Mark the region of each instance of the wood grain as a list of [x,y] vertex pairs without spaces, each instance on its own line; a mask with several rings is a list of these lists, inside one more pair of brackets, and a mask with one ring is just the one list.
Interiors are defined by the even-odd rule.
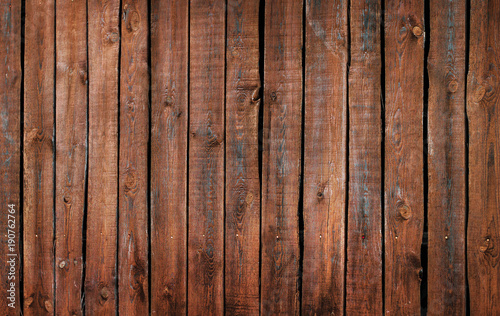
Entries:
[[149,90],[148,57],[148,2],[136,0],[123,0],[122,5],[120,81],[120,127],[119,180],[119,237],[118,268],[119,310],[120,314],[147,315],[149,312],[148,265],[148,151],[149,129]]
[[227,11],[227,43],[226,66],[226,177],[225,279],[225,312],[232,315],[259,315],[259,264],[260,242],[260,186],[258,137],[260,97],[259,50],[259,0],[229,0]]
[[[0,85],[1,105],[0,116],[1,120],[0,129],[0,201],[2,210],[0,214],[2,218],[0,222],[0,241],[1,247],[0,252],[2,263],[0,275],[1,279],[0,287],[4,296],[0,301],[0,315],[21,315],[22,298],[20,296],[20,268],[22,255],[20,245],[21,239],[19,234],[22,223],[20,194],[21,186],[20,182],[21,178],[21,83],[22,79],[21,58],[21,1],[2,0],[0,4],[0,66],[1,81]],[[11,271],[11,258],[15,263],[14,272],[15,279],[9,279]],[[8,240],[11,236],[14,241],[13,251],[9,251]],[[11,296],[10,292],[15,294],[15,302],[6,298]],[[8,303],[14,303],[13,307],[9,307]],[[8,227],[14,223],[16,228]]]
[[351,65],[349,74],[349,200],[347,246],[346,313],[360,315],[383,315],[383,310],[382,223],[382,169],[381,100],[382,85],[381,78],[381,24],[382,14],[380,1],[351,1],[350,19],[351,33]]
[[53,314],[54,310],[54,219],[54,138],[55,134],[54,125],[54,97],[55,27],[54,23],[55,5],[54,0],[49,0],[41,2],[33,1],[26,2],[25,6],[24,103],[24,209],[23,214],[24,275],[23,279],[24,289],[24,315],[40,315]]
[[89,146],[87,232],[85,294],[85,306],[86,314],[111,315],[115,313],[116,309],[117,295],[116,291],[117,253],[118,175],[118,95],[119,78],[118,73],[120,41],[119,17],[120,9],[120,0],[90,0],[88,4],[89,78]]
[[189,142],[189,186],[188,277],[188,312],[194,315],[206,314],[219,315],[224,311],[223,281],[224,257],[224,163],[225,133],[224,125],[225,45],[225,2],[214,0],[192,0],[190,4],[190,88],[189,99],[190,103]]
[[467,113],[469,121],[469,209],[467,239],[467,254],[470,301],[470,311],[482,315],[495,315],[500,313],[500,273],[499,266],[500,218],[500,203],[498,197],[500,193],[499,172],[500,167],[499,152],[500,141],[499,128],[499,104],[498,91],[500,87],[499,83],[500,25],[500,3],[496,1],[475,1],[471,1],[469,71],[467,79]]
[[397,315],[414,315],[420,313],[420,291],[421,261],[420,256],[424,222],[423,161],[423,74],[425,29],[423,24],[424,2],[414,0],[402,2],[386,1],[385,10],[385,145],[385,313]]
[[465,1],[431,1],[430,6],[430,48],[427,63],[429,78],[428,127],[429,150],[428,159],[428,239],[428,315],[464,315],[466,311],[465,262],[465,221],[466,211],[465,190],[466,186],[465,179],[465,88],[465,36],[466,26]]
[[347,74],[348,46],[347,1],[306,1],[305,30],[305,91],[304,164],[304,252],[302,312],[307,315],[340,315],[344,309],[345,241],[346,154],[347,118]]
[[165,315],[170,314],[181,315],[186,313],[187,301],[187,167],[188,109],[188,83],[189,5],[188,1],[168,1],[152,0],[151,5],[151,89],[152,105],[151,130],[151,291],[151,314],[156,315]]
[[301,163],[302,88],[302,33],[303,1],[295,0],[290,1],[278,0],[265,2],[264,83],[262,184],[262,252],[261,275],[261,313],[268,314],[296,315],[300,313],[300,290],[299,267],[300,256],[299,241],[299,220],[298,215]]

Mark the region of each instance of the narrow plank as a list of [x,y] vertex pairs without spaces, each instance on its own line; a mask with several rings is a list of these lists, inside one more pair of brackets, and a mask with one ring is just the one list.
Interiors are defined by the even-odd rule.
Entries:
[[148,5],[146,1],[132,0],[122,0],[120,83],[120,136],[119,175],[119,251],[118,255],[119,305],[120,314],[146,315],[149,313],[148,264],[148,152],[149,126],[149,85],[148,62]]
[[24,105],[24,209],[23,213],[24,229],[24,264],[23,268],[24,300],[24,315],[38,315],[53,314],[54,308],[54,214],[54,106],[55,99],[54,92],[55,31],[54,26],[55,4],[54,0],[30,1],[25,3],[25,48]]
[[347,67],[348,51],[348,33],[347,14],[348,2],[343,0],[333,1],[306,1],[305,42],[305,89],[304,176],[304,254],[302,308],[303,313],[307,315],[341,315],[344,309],[345,242],[346,152]]
[[429,87],[428,124],[429,153],[428,158],[428,241],[428,312],[432,315],[464,315],[466,311],[465,260],[465,167],[465,55],[466,1],[461,0],[455,1],[440,0],[430,2],[430,48],[428,60]]
[[84,223],[87,156],[87,27],[86,16],[80,13],[86,11],[86,1],[78,0],[73,2],[56,0],[56,82],[56,196],[55,200],[56,216],[55,262],[56,266],[55,274],[56,278],[55,314],[82,315],[82,290],[84,261],[82,237]]
[[187,279],[187,165],[188,84],[189,1],[170,1],[151,0],[151,91],[152,103],[151,132],[151,275],[151,311],[153,315],[181,315],[186,313]]
[[385,121],[386,125],[385,140],[385,312],[397,315],[420,314],[420,288],[421,260],[420,256],[424,222],[423,189],[423,73],[424,51],[424,26],[423,21],[424,5],[422,1],[411,0],[403,2],[385,1]]
[[206,314],[221,315],[224,310],[223,282],[224,254],[224,132],[225,22],[225,2],[214,0],[192,0],[190,10],[190,91],[189,95],[190,105],[189,146],[189,182],[188,281],[188,312],[193,315]]
[[260,194],[258,136],[260,96],[259,51],[259,0],[229,0],[227,11],[226,95],[226,179],[225,282],[225,312],[234,315],[259,315],[259,264],[260,242]]
[[470,302],[470,310],[479,315],[495,315],[500,314],[500,270],[498,250],[500,239],[500,204],[499,200],[500,188],[499,178],[500,162],[499,154],[500,150],[499,119],[500,105],[498,95],[500,72],[498,58],[500,51],[500,2],[491,0],[487,1],[472,0],[471,4],[470,19],[470,38],[469,71],[467,79],[467,111],[469,122],[469,208],[467,238],[467,255]]
[[117,247],[118,167],[118,61],[120,43],[119,17],[120,9],[120,0],[89,0],[88,4],[89,78],[89,140],[88,198],[85,295],[85,306],[86,314],[113,315],[116,310],[117,293],[116,294]]
[[263,151],[262,166],[262,239],[261,288],[261,310],[263,314],[272,314],[295,315],[300,313],[300,293],[299,264],[300,260],[298,214],[301,160],[302,90],[302,30],[303,2],[298,0],[287,1],[279,0],[265,2],[264,109]]
[[381,1],[376,0],[366,1],[351,1],[351,64],[349,75],[349,196],[347,248],[346,313],[360,315],[383,315],[382,218],[382,176],[381,109],[381,28]]
[[0,201],[2,209],[1,213],[2,219],[0,223],[0,254],[2,258],[1,279],[1,290],[4,296],[0,301],[0,315],[20,315],[22,300],[20,296],[20,274],[21,256],[19,244],[21,240],[19,233],[22,222],[20,194],[21,166],[21,127],[20,123],[21,111],[21,82],[22,78],[21,59],[21,1],[3,0],[0,4],[0,43],[0,73],[2,78],[0,86],[1,104],[0,116],[2,123],[0,127]]

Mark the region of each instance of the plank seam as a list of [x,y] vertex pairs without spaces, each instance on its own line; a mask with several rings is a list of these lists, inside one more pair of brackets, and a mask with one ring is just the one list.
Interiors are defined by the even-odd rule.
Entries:
[[381,125],[381,144],[380,142],[381,162],[380,195],[381,213],[381,251],[382,287],[382,310],[385,315],[385,131],[386,127],[385,112],[385,100],[386,102],[385,93],[385,1],[381,0],[380,27],[380,58],[381,62],[380,83],[381,107],[380,113]]
[[187,101],[186,99],[187,105],[186,109],[187,111],[187,117],[186,130],[187,134],[186,139],[186,182],[185,191],[186,214],[185,218],[186,222],[185,243],[186,247],[185,252],[185,260],[186,264],[185,275],[185,310],[186,316],[188,315],[189,301],[188,302],[189,284],[189,215],[189,173],[190,165],[189,167],[190,158],[189,160],[190,148],[190,139],[189,135],[191,134],[190,127],[190,102],[190,81],[191,45],[191,1],[189,1],[187,5],[188,14],[187,21],[187,31],[188,35],[187,44],[187,70],[186,68],[187,74]]
[[259,97],[260,101],[259,105],[258,124],[258,162],[259,184],[260,197],[259,218],[259,290],[259,316],[261,312],[262,291],[261,287],[262,265],[262,251],[263,247],[262,242],[262,193],[263,151],[263,125],[264,103],[264,58],[265,14],[265,0],[259,0],[259,16],[258,20],[259,36],[259,70],[260,86]]
[[25,28],[26,24],[25,17],[25,0],[21,1],[20,24],[20,55],[21,77],[19,94],[20,92],[20,102],[19,123],[20,127],[19,140],[20,150],[19,154],[20,158],[19,171],[19,184],[20,188],[19,193],[19,231],[18,235],[19,245],[19,254],[22,258],[19,262],[19,305],[22,316],[24,312],[24,279],[23,275],[24,259],[24,189],[24,121],[24,91],[25,87],[24,83],[25,73]]
[[470,306],[470,297],[468,273],[468,262],[467,239],[468,228],[469,208],[469,121],[467,109],[468,76],[469,70],[470,40],[470,16],[471,0],[466,0],[465,7],[466,16],[465,37],[465,65],[464,108],[465,120],[464,118],[465,136],[465,211],[465,245],[464,249],[465,255],[464,257],[465,261],[465,291],[466,299],[465,305],[466,315],[471,315]]
[[119,315],[119,280],[118,282],[119,275],[119,271],[120,233],[120,176],[121,178],[120,169],[120,143],[121,139],[120,135],[121,121],[120,115],[121,99],[121,70],[122,36],[122,0],[119,0],[118,17],[118,33],[119,37],[117,63],[117,136],[117,150],[116,157],[117,161],[116,166],[117,171],[116,196],[116,236],[115,269],[114,285],[115,297],[115,315]]

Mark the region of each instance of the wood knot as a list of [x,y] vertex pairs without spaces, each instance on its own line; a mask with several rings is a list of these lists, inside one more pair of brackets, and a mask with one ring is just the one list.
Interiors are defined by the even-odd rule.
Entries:
[[317,193],[317,197],[321,199],[322,197],[323,199],[324,195],[322,191],[318,191]]
[[252,193],[248,193],[246,197],[246,203],[248,204],[252,203],[252,202],[254,199],[254,197]]
[[397,207],[397,211],[399,216],[404,220],[408,220],[410,219],[412,215],[411,208],[403,202],[398,202]]
[[132,11],[131,13],[127,15],[128,19],[127,26],[127,30],[130,32],[134,32],[138,30],[140,23],[140,17],[137,11]]
[[80,82],[84,85],[86,85],[88,81],[88,76],[86,71],[84,70],[80,70],[78,74],[79,74]]
[[252,102],[256,102],[260,100],[260,92],[261,88],[260,86],[255,89],[254,90],[252,94]]
[[47,300],[44,303],[45,308],[47,312],[52,313],[53,309],[53,306],[51,302]]
[[134,172],[132,171],[128,171],[130,172],[127,172],[124,185],[125,185],[125,192],[135,192],[137,189],[137,180]]
[[277,93],[276,92],[272,92],[270,96],[272,101],[276,101],[277,99]]
[[237,97],[237,102],[240,103],[244,103],[247,97],[245,93],[241,92],[243,93],[239,93]]
[[414,36],[418,37],[422,36],[423,32],[423,31],[419,26],[415,26],[412,28],[412,32]]
[[492,248],[490,243],[491,241],[491,239],[490,238],[486,238],[482,245],[479,248],[480,252],[485,253],[486,253]]
[[448,91],[452,93],[456,92],[458,89],[458,84],[456,80],[453,80],[448,83]]
[[170,107],[174,105],[173,98],[171,96],[167,96],[166,100],[165,101],[165,106]]
[[71,204],[72,200],[71,197],[67,196],[64,196],[63,199],[64,204],[68,204],[67,205]]
[[107,33],[106,38],[107,40],[112,43],[115,43],[119,41],[119,34],[117,32],[113,32],[108,34]]
[[28,307],[31,306],[34,300],[32,296],[29,297],[25,299],[25,303]]
[[106,300],[108,299],[110,294],[109,290],[105,287],[101,289],[100,294],[103,299]]
[[486,88],[482,85],[480,85],[476,90],[474,93],[473,98],[473,100],[477,103],[479,103],[484,97],[486,93]]
[[64,260],[60,262],[59,267],[61,269],[62,269],[66,266],[66,262]]

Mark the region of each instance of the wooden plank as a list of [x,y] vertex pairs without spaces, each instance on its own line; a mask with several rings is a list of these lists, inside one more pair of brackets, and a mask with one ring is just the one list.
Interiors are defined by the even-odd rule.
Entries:
[[385,140],[385,313],[398,314],[420,314],[420,288],[421,260],[420,256],[424,222],[423,189],[423,90],[424,30],[423,18],[424,10],[424,2],[412,0],[403,2],[385,1],[385,121],[386,125]]
[[132,0],[123,0],[122,4],[120,82],[120,133],[119,178],[119,242],[118,265],[119,310],[120,314],[146,315],[149,313],[148,264],[148,152],[149,126],[149,90],[148,57],[148,5],[146,1]]
[[21,127],[20,123],[21,109],[21,82],[22,78],[21,59],[21,1],[1,0],[0,5],[0,63],[0,72],[2,79],[0,85],[1,104],[0,115],[1,120],[0,131],[0,199],[2,210],[0,214],[2,218],[0,222],[0,243],[2,247],[0,251],[2,263],[0,275],[1,279],[0,287],[4,296],[0,301],[0,315],[20,315],[22,300],[20,296],[20,275],[19,270],[21,263],[20,243],[21,239],[19,235],[20,227],[22,223],[20,194],[21,166],[21,138]]
[[299,260],[300,262],[298,214],[301,162],[302,89],[302,30],[303,2],[298,0],[287,1],[279,0],[265,2],[264,85],[264,116],[262,174],[262,225],[261,310],[263,314],[275,314],[294,315],[300,313],[300,298]]
[[153,315],[186,314],[187,280],[187,145],[188,103],[188,87],[189,1],[168,1],[152,0],[151,5],[151,78],[152,82],[151,153],[151,300],[151,311]]
[[120,11],[120,0],[90,0],[88,4],[89,76],[89,146],[88,193],[86,264],[85,295],[85,309],[87,314],[111,315],[115,313],[117,297],[116,288],[117,250],[118,172],[118,62],[120,44],[119,15]]
[[346,314],[383,315],[382,222],[382,176],[381,109],[381,49],[380,45],[381,35],[381,1],[351,1],[351,65],[349,74],[349,199],[347,249]]
[[188,277],[188,312],[193,315],[206,314],[221,315],[224,310],[223,284],[224,254],[224,144],[225,133],[224,129],[225,27],[225,2],[214,0],[192,0],[190,10],[190,91],[189,95],[190,105],[189,146],[189,186]]
[[347,1],[337,0],[332,2],[306,1],[305,42],[305,95],[304,168],[304,254],[302,308],[303,313],[307,315],[342,314],[344,309],[345,242],[346,152],[347,67],[348,47]]
[[226,91],[226,178],[225,283],[225,312],[234,315],[259,315],[259,274],[260,234],[260,194],[258,137],[260,97],[259,50],[259,0],[231,0],[228,2],[227,17]]
[[56,196],[55,200],[56,216],[55,262],[56,266],[56,295],[55,314],[69,314],[82,315],[82,291],[84,259],[82,241],[84,221],[87,157],[87,87],[88,83],[87,68],[87,25],[86,16],[80,13],[86,11],[86,1],[79,0],[71,2],[56,0],[56,13],[58,17],[56,23],[56,189]]
[[429,87],[428,124],[429,153],[428,158],[428,269],[428,312],[433,315],[464,315],[466,311],[465,258],[465,167],[465,55],[466,5],[464,0],[454,1],[430,1],[430,48],[428,60]]
[[467,255],[470,302],[470,310],[479,315],[500,315],[500,269],[498,251],[498,244],[500,240],[500,203],[498,197],[500,193],[499,175],[500,163],[499,156],[500,142],[499,127],[500,123],[499,119],[500,105],[498,97],[499,76],[498,57],[500,53],[500,2],[491,0],[487,1],[475,1],[471,1],[469,71],[467,79],[467,113],[469,121],[469,208],[467,238]]
[[42,2],[30,1],[25,3],[25,43],[24,110],[24,209],[23,213],[24,229],[24,264],[23,268],[24,300],[24,315],[36,315],[53,314],[54,310],[54,219],[54,164],[55,160],[54,151],[54,66],[55,58],[54,41],[55,31],[54,26],[55,4],[54,0],[47,0]]

